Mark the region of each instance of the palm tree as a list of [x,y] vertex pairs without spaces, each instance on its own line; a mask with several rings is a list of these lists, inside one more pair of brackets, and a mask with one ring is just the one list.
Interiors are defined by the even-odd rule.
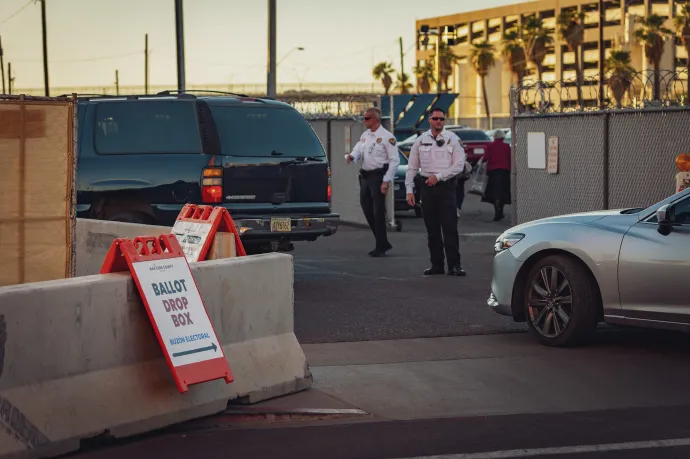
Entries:
[[675,17],[674,20],[676,31],[678,35],[681,39],[686,49],[687,55],[690,63],[690,1],[687,1],[682,5],[680,10]]
[[403,72],[397,74],[397,79],[395,89],[401,93],[399,94],[409,94],[409,92],[413,87],[409,80],[410,78],[408,74]]
[[645,48],[645,52],[648,61],[654,68],[654,87],[653,94],[654,100],[660,100],[660,63],[664,50],[664,45],[665,39],[673,32],[664,26],[665,18],[657,14],[651,14],[646,17],[640,17],[638,20],[642,28],[635,31],[635,37]]
[[496,51],[494,45],[485,40],[472,45],[470,52],[470,57],[473,68],[481,79],[482,89],[486,115],[488,117],[490,116],[490,112],[486,89],[486,83],[485,79],[488,74],[490,69],[495,65],[495,53]]
[[417,80],[418,92],[426,94],[430,92],[431,88],[431,84],[436,82],[434,75],[434,70],[433,66],[428,63],[422,66],[415,66],[413,69]]
[[[452,74],[453,64],[457,62],[458,58],[446,43],[439,43],[439,76],[441,83],[441,91],[448,92],[448,80]],[[435,53],[431,56],[430,62],[435,63],[436,56]]]
[[626,93],[630,91],[632,82],[632,77],[634,70],[631,65],[631,55],[630,51],[622,50],[613,50],[605,62],[606,71],[611,73],[608,84],[612,92],[618,108],[621,108],[622,100]]
[[506,60],[511,71],[516,77],[518,87],[522,86],[522,82],[526,68],[527,62],[524,49],[521,42],[519,34],[517,30],[510,30],[504,34],[503,43],[502,54]]
[[543,66],[543,62],[547,54],[549,46],[553,44],[553,38],[550,34],[544,27],[541,19],[535,16],[528,17],[523,25],[522,36],[523,47],[528,60],[535,64],[537,69],[539,82],[542,82]]
[[583,82],[583,74],[580,62],[580,54],[579,50],[584,40],[584,35],[585,29],[584,24],[585,12],[571,11],[562,11],[557,18],[557,23],[559,27],[559,33],[561,38],[566,42],[569,49],[575,56],[575,63],[577,79],[577,94],[579,107],[583,106],[582,86]]
[[381,80],[385,90],[385,94],[388,95],[393,82],[391,75],[394,71],[391,63],[387,62],[381,62],[374,67],[372,72],[372,76],[376,79]]

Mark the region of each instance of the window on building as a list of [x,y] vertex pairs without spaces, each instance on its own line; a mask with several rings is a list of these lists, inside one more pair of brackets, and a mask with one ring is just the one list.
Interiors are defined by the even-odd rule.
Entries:
[[471,35],[470,39],[473,44],[479,41],[483,40],[484,36],[485,26],[485,21],[478,21],[471,24]]
[[671,17],[671,10],[668,0],[664,1],[656,0],[650,0],[651,5],[650,6],[653,13],[665,18]]
[[622,19],[621,0],[609,0],[604,2],[604,14],[605,26],[616,26],[622,24]]
[[542,20],[542,24],[545,29],[551,33],[554,33],[556,29],[556,17],[555,10],[549,10],[545,11],[539,12],[539,16]]
[[683,45],[681,38],[676,36],[675,39],[675,68],[677,72],[688,71],[688,57],[686,48]]
[[644,0],[625,0],[625,12],[631,15],[634,15],[642,17],[645,16],[647,12]]
[[505,30],[507,31],[518,27],[519,17],[518,15],[513,15],[509,16],[505,16]]
[[585,14],[585,29],[597,28],[599,25],[599,14],[598,3],[591,3],[582,5],[582,10]]
[[468,43],[469,31],[469,25],[466,23],[456,24],[456,44]]

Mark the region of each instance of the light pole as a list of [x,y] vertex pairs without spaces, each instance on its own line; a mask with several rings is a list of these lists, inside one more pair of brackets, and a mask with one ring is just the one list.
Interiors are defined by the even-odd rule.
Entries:
[[268,0],[268,47],[267,80],[267,96],[270,98],[275,98],[277,90],[276,75],[276,0]]
[[285,55],[277,62],[276,67],[295,51],[304,51],[305,48],[303,47],[294,47]]
[[[435,71],[437,82],[437,93],[442,93],[442,83],[440,75],[440,43],[443,36],[443,32],[441,32],[441,27],[434,32],[430,31],[429,25],[422,25],[420,28],[420,32],[425,35],[424,43],[428,45],[428,35],[436,35],[435,54]],[[447,46],[455,46],[455,38],[447,38],[446,41]],[[454,26],[446,26],[447,33],[454,33],[455,29]]]
[[176,35],[177,61],[177,68],[178,90],[183,91],[186,89],[185,76],[184,40],[183,13],[183,0],[175,0],[175,13]]
[[42,27],[42,38],[43,56],[44,76],[45,96],[50,97],[49,82],[48,59],[47,42],[46,10],[45,0],[41,0]]

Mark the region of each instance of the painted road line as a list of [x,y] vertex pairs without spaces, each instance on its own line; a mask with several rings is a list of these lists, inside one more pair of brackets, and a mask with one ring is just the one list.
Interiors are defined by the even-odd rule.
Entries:
[[254,409],[250,407],[246,409],[230,409],[223,412],[226,414],[246,414],[250,413],[255,414],[307,414],[330,415],[340,415],[344,414],[351,415],[369,415],[369,413],[359,409],[338,409],[306,408],[284,409],[258,408]]
[[468,453],[428,456],[421,456],[407,459],[505,459],[529,457],[548,455],[580,454],[589,453],[662,448],[666,448],[684,446],[690,446],[690,438],[683,438],[679,439],[657,440],[609,444],[587,445],[558,447],[527,449],[521,449],[474,453]]

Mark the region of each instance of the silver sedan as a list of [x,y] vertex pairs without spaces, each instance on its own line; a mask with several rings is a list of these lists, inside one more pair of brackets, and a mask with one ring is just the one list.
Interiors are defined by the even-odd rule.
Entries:
[[591,337],[599,322],[624,325],[690,331],[690,189],[686,189],[648,208],[600,211],[552,217],[522,224],[509,229],[496,240],[491,290],[488,305],[501,314],[511,316],[518,322],[526,321],[531,332],[545,345],[564,346],[582,343]]

